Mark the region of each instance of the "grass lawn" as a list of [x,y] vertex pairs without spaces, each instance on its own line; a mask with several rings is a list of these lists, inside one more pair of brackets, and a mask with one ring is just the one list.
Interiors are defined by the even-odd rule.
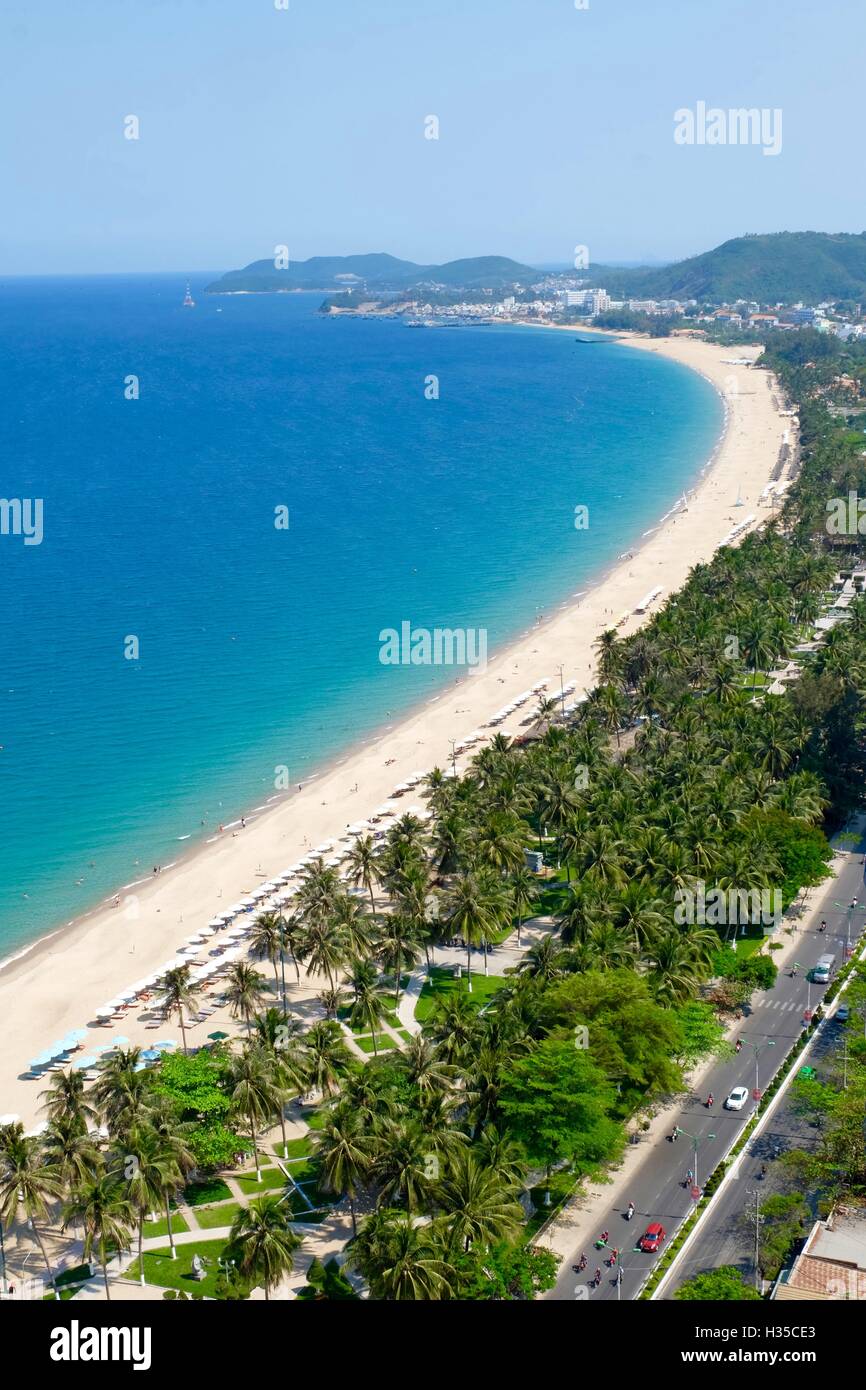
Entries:
[[195,1213],[200,1226],[206,1229],[211,1229],[231,1226],[234,1219],[240,1209],[240,1202],[231,1202],[215,1206],[199,1208]]
[[232,1198],[232,1192],[221,1178],[212,1178],[191,1184],[184,1191],[184,1200],[192,1207],[202,1204]]
[[355,1038],[355,1040],[359,1048],[366,1053],[373,1055],[377,1048],[379,1054],[385,1051],[396,1048],[397,1044],[388,1034],[383,1033],[377,1035],[375,1049],[372,1036]]
[[[288,1140],[286,1146],[286,1157],[290,1160],[308,1157],[313,1151],[313,1146],[308,1137]],[[283,1159],[283,1145],[280,1141],[273,1145],[273,1152],[278,1158]]]
[[[177,1246],[177,1259],[172,1260],[170,1247],[145,1253],[144,1258],[145,1283],[167,1288],[172,1288],[214,1297],[216,1282],[220,1272],[217,1261],[225,1246],[225,1242],[221,1239],[198,1242]],[[192,1276],[192,1261],[195,1254],[199,1255],[205,1264],[205,1278],[197,1282]],[[126,1271],[126,1278],[137,1281],[139,1277],[139,1263],[137,1257]]]
[[399,1036],[403,1041],[407,1043],[411,1042],[413,1035],[406,1030],[401,1028],[398,1031]]
[[288,1162],[285,1166],[288,1173],[294,1182],[303,1184],[316,1181],[320,1171],[320,1165],[313,1161],[301,1161],[297,1162]]
[[326,1121],[326,1116],[322,1108],[316,1108],[302,1116],[308,1125],[310,1129],[316,1131],[324,1128]]
[[[168,1236],[168,1223],[164,1217],[158,1221],[144,1223],[144,1239]],[[188,1224],[180,1213],[173,1212],[171,1219],[172,1234],[176,1235],[190,1230]]]
[[762,933],[757,936],[737,937],[736,955],[742,960],[747,959],[761,950],[767,938]]
[[255,1173],[247,1173],[235,1179],[244,1194],[250,1196],[260,1195],[267,1191],[281,1188],[285,1181],[282,1171],[278,1167],[268,1168],[262,1167],[261,1182],[256,1180]]
[[[415,1018],[421,1023],[432,1014],[438,1001],[455,992],[468,994],[468,982],[463,974],[456,980],[450,968],[434,967],[430,977],[424,984],[415,1009]],[[503,987],[504,982],[501,977],[472,973],[472,990],[469,996],[479,1008]]]

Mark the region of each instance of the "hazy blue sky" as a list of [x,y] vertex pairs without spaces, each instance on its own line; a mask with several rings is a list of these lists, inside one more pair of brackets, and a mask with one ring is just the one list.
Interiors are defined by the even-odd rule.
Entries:
[[[0,273],[231,268],[289,245],[291,257],[385,250],[422,262],[493,252],[535,262],[568,260],[574,244],[587,244],[594,260],[681,258],[743,232],[800,229],[860,231],[864,229],[862,78],[866,6],[847,0],[594,0],[582,11],[570,0],[291,0],[286,12],[263,0],[3,0],[0,33],[3,68],[0,139],[4,212],[0,218]],[[703,100],[711,106],[782,108],[783,148],[775,158],[754,147],[682,147],[673,142],[673,112]],[[124,139],[123,120],[132,113],[140,118],[140,140]],[[423,118],[437,115],[440,140],[424,139]]]

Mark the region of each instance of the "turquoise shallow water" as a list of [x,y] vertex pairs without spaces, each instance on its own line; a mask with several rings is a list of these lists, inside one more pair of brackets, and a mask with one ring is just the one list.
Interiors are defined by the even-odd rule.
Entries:
[[[445,668],[381,665],[378,633],[407,619],[417,626],[486,628],[491,652],[587,583],[665,513],[707,460],[722,426],[722,406],[709,384],[681,367],[609,342],[579,346],[572,334],[510,328],[411,329],[397,322],[326,320],[315,314],[322,295],[206,298],[193,283],[196,310],[181,309],[184,281],[168,276],[0,281],[0,496],[44,499],[44,540],[37,546],[0,534],[0,855],[0,958],[185,849],[214,827],[274,795],[274,767],[287,766],[292,782],[454,678]],[[589,530],[574,530],[574,507],[590,507]],[[439,376],[439,400],[425,400],[425,377]],[[123,398],[127,376],[139,377],[139,400]],[[289,508],[289,530],[274,528],[274,508]],[[137,661],[123,655],[129,636],[140,643]]]

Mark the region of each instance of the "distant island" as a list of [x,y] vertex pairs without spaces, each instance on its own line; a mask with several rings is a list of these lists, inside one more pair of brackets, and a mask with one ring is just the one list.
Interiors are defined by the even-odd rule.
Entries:
[[646,299],[707,302],[719,305],[741,299],[766,304],[852,300],[866,300],[866,233],[781,232],[738,237],[695,257],[661,267],[620,267],[598,263],[570,271],[545,271],[503,256],[479,256],[425,266],[384,253],[331,257],[314,257],[277,269],[273,259],[263,259],[227,273],[206,287],[209,294],[269,293],[299,290],[362,291],[373,295],[430,289],[433,293],[466,290],[541,290],[603,284],[613,300]]

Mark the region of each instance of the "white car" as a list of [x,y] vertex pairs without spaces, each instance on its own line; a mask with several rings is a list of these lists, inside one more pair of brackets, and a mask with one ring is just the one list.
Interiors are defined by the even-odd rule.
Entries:
[[724,1103],[724,1108],[735,1111],[741,1110],[747,1101],[749,1093],[747,1087],[739,1086],[732,1089]]

